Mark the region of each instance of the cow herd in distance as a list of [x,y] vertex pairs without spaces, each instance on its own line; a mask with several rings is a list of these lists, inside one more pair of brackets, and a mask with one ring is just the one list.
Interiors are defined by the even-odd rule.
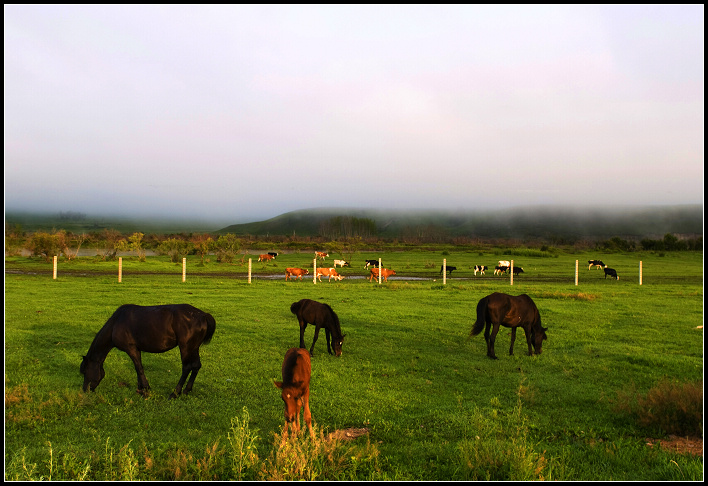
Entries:
[[[334,259],[332,267],[317,267],[315,277],[320,283],[322,276],[327,277],[329,283],[333,279],[339,282],[346,277],[338,273],[336,267],[352,267],[349,262],[339,259]],[[369,282],[382,278],[387,283],[389,275],[395,277],[396,273],[393,269],[379,268],[379,261],[374,259],[366,259],[364,269],[370,269]],[[512,274],[516,277],[525,271],[519,266],[513,266],[511,261],[505,260],[499,260],[492,273],[496,276]],[[604,269],[605,279],[609,276],[614,279],[619,280],[616,270],[607,266],[602,260],[588,260],[588,269],[595,267]],[[302,277],[310,274],[308,269],[296,267],[285,268],[285,280],[302,279]],[[269,262],[278,256],[278,252],[269,252],[265,254],[260,254],[258,261]],[[441,265],[439,273],[451,276],[453,271],[457,270],[457,266]],[[489,266],[477,264],[473,266],[475,276],[485,274]],[[315,251],[315,261],[324,260],[330,255],[325,252]]]

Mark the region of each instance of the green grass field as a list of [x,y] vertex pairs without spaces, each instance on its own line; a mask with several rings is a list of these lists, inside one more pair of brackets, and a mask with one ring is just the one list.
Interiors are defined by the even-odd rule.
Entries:
[[[703,380],[703,317],[703,265],[701,253],[565,254],[518,250],[518,254],[416,251],[343,255],[354,264],[340,272],[349,278],[339,282],[283,281],[286,266],[311,267],[312,253],[281,254],[272,264],[253,263],[253,283],[245,280],[246,267],[188,259],[186,283],[181,281],[181,266],[162,257],[124,258],[122,283],[117,282],[117,262],[103,262],[91,257],[59,262],[58,279],[52,279],[52,266],[36,259],[6,257],[5,294],[5,479],[184,480],[220,479],[501,480],[703,480],[703,458],[647,446],[647,439],[663,440],[668,433],[661,426],[641,423],[636,413],[621,408],[623,396],[643,396],[663,381],[688,384]],[[94,336],[117,307],[127,303],[146,305],[189,303],[214,315],[218,326],[212,343],[201,348],[202,367],[191,395],[167,400],[180,374],[179,351],[143,355],[143,363],[152,391],[147,400],[136,394],[136,375],[128,355],[114,349],[105,362],[106,377],[94,393],[82,393],[79,365]],[[312,360],[311,407],[318,437],[287,441],[281,434],[284,407],[272,380],[278,379],[285,350],[299,344],[298,324],[288,307],[302,297],[329,303],[339,315],[345,335],[342,357],[328,356],[322,331]],[[549,334],[541,356],[528,357],[522,332],[513,356],[508,356],[509,332],[503,328],[496,340],[497,361],[486,358],[484,336],[469,337],[478,300],[495,291],[532,296]],[[498,260],[512,259],[525,270],[511,285],[508,277],[474,276],[471,267],[479,263],[492,267]],[[399,278],[381,286],[366,281],[363,262],[380,256]],[[602,270],[587,270],[587,260],[598,258],[617,270],[621,280],[604,279]],[[366,434],[351,441],[328,437],[333,431],[366,429]],[[458,268],[444,285],[438,272],[443,259]],[[579,286],[574,285],[575,259],[579,260]],[[309,346],[315,330],[309,325],[304,338]],[[643,261],[643,282],[639,286],[639,261]]]

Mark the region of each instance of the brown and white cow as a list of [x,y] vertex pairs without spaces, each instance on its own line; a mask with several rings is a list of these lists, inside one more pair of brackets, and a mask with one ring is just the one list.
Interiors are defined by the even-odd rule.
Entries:
[[494,275],[501,275],[504,273],[508,272],[509,268],[508,266],[501,266],[497,265],[499,266],[495,266]]
[[284,403],[285,434],[290,427],[296,434],[300,429],[300,410],[304,407],[303,417],[311,436],[315,437],[311,423],[311,413],[309,405],[309,388],[311,376],[311,362],[309,353],[306,349],[298,348],[290,348],[285,355],[282,366],[282,381],[275,381],[274,385],[281,390],[281,397]]
[[275,257],[269,254],[260,254],[259,257],[258,261],[269,261],[273,259]]
[[307,275],[309,274],[309,270],[300,268],[286,268],[285,271],[285,279],[286,281],[292,278],[293,276],[299,278],[301,281],[303,275]]
[[387,277],[389,276],[396,275],[396,272],[394,270],[383,268],[381,269],[377,268],[374,268],[370,269],[371,274],[369,278],[370,283],[374,278],[377,279],[379,278],[379,270],[381,273],[381,275],[386,283],[387,281]]
[[328,253],[324,252],[315,251],[315,256],[316,258],[324,260],[325,258],[329,256]]
[[317,268],[317,279],[321,282],[321,276],[327,276],[329,282],[333,278],[336,280],[342,280],[343,276],[337,273],[335,268]]

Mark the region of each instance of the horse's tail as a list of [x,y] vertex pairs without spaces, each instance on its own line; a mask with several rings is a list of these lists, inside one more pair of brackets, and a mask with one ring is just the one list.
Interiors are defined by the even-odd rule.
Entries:
[[487,297],[483,297],[478,303],[477,308],[477,319],[471,331],[470,336],[474,336],[479,334],[484,328],[486,323],[487,305]]
[[202,344],[209,344],[214,334],[216,325],[214,317],[210,313],[205,313],[204,318],[207,324],[207,332],[203,341],[202,340]]

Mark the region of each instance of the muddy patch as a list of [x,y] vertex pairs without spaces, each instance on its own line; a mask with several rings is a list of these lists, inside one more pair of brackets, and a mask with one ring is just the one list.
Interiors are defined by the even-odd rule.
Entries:
[[681,437],[673,435],[669,435],[667,439],[657,439],[647,438],[646,441],[647,446],[652,447],[660,447],[665,450],[676,452],[680,454],[688,454],[698,456],[703,456],[703,438]]

